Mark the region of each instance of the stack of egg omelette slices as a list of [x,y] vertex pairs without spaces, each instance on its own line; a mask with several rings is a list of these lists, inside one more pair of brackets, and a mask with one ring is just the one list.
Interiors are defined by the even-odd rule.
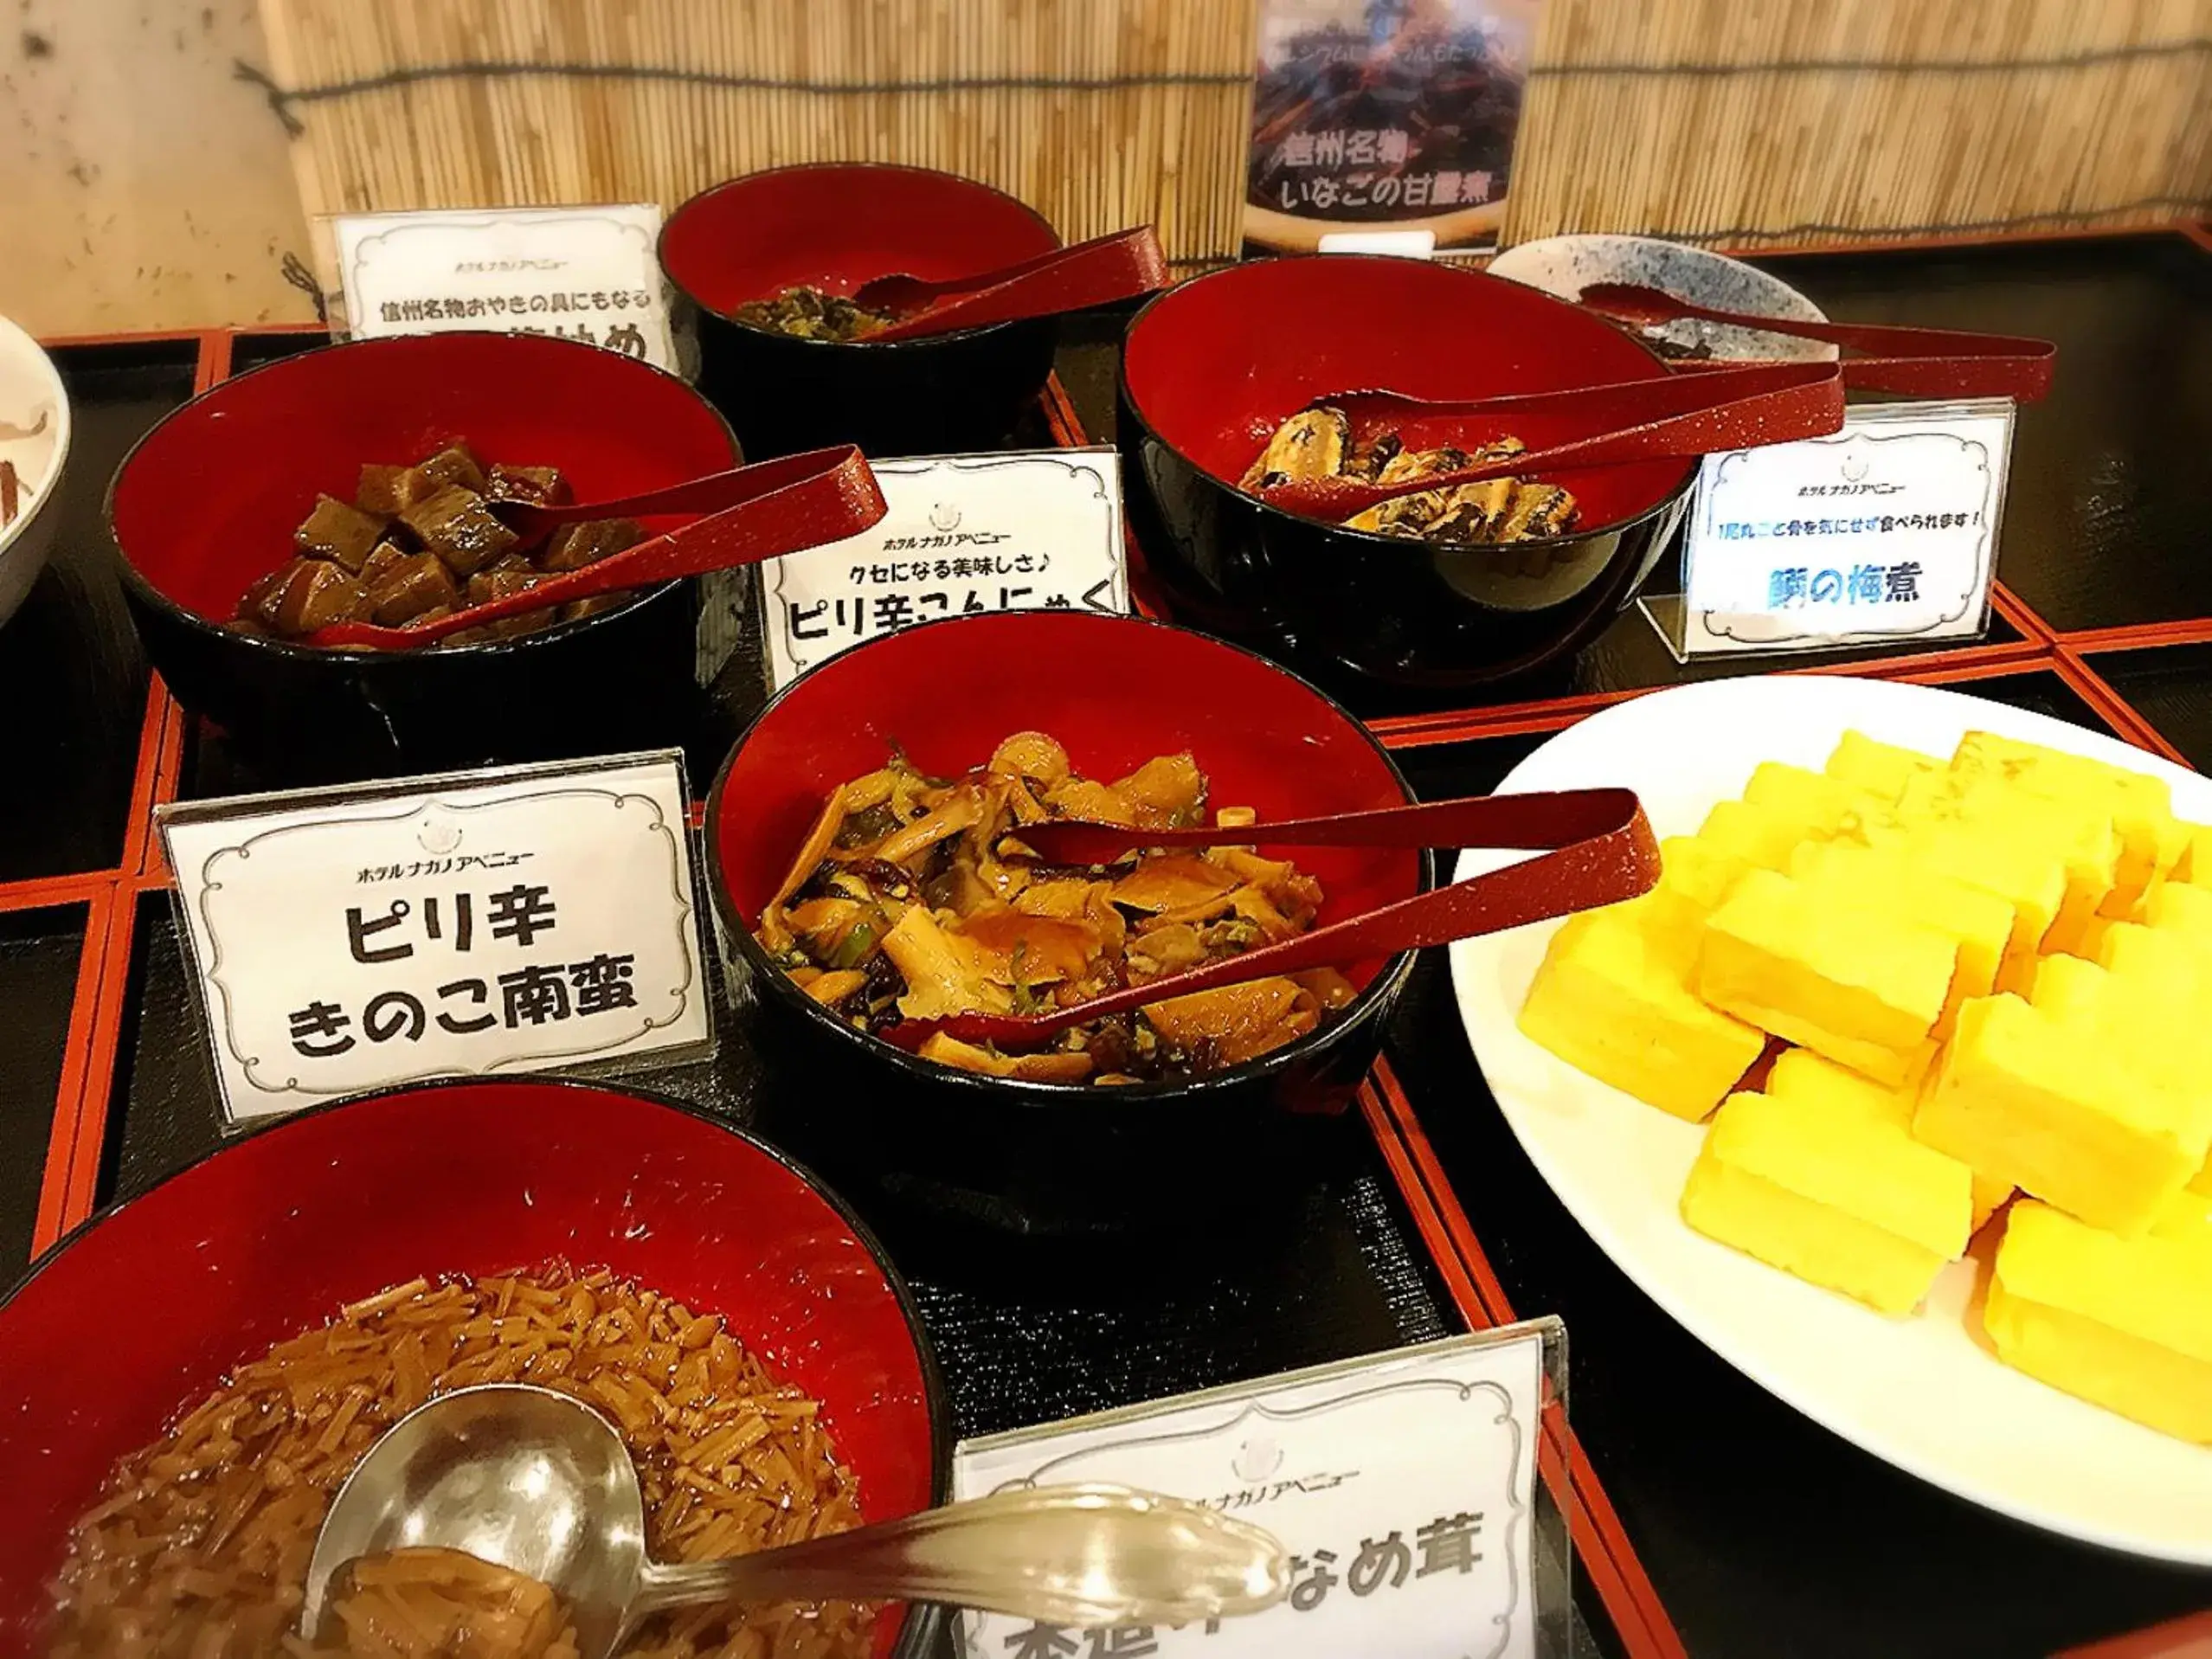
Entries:
[[1893,1316],[1913,1315],[1939,1274],[1984,1227],[1997,1243],[1982,1319],[1999,1357],[2044,1381],[2182,1438],[2212,1445],[2212,829],[2177,820],[2165,782],[2097,761],[1984,732],[1968,732],[1948,762],[1847,733],[1821,772],[1768,762],[1694,834],[1663,841],[1662,881],[1643,897],[1571,918],[1555,935],[1520,1017],[1524,1033],[1591,1076],[1708,1130],[1680,1201],[1683,1219],[1702,1233]]

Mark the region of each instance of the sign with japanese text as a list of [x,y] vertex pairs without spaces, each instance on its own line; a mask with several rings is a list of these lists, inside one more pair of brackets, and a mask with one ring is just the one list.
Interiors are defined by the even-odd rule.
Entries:
[[1072,608],[1123,614],[1129,609],[1117,453],[1109,447],[878,460],[871,463],[888,506],[887,516],[862,535],[774,560],[763,567],[763,627],[772,680],[776,688],[861,641],[919,622],[1007,609]]
[[1429,233],[1435,248],[1461,248],[1494,244],[1501,225],[1540,0],[1261,0],[1244,222],[1247,241],[1270,249],[1309,251],[1332,233],[1401,228]]
[[1687,535],[1679,648],[1685,655],[1976,636],[1985,628],[2011,441],[2013,405],[2003,399],[1944,405],[1891,403],[1851,409],[1842,431],[1831,436],[1707,457]]
[[[1203,1502],[1270,1530],[1295,1557],[1288,1600],[1259,1615],[1175,1627],[1070,1630],[995,1615],[962,1615],[962,1653],[969,1659],[1285,1659],[1388,1653],[1394,1659],[1534,1659],[1551,1645],[1539,1642],[1536,1444],[1548,1365],[1564,1344],[1558,1321],[1540,1321],[962,1444],[955,1450],[954,1496],[961,1500],[1017,1488],[1097,1481]],[[1564,1553],[1555,1536],[1546,1536],[1546,1552]]]
[[678,366],[666,289],[655,254],[662,213],[652,203],[562,208],[434,210],[340,216],[335,222],[343,299],[352,332],[358,337],[484,330],[551,335],[620,351],[675,372]]
[[177,805],[159,813],[228,1117],[236,1124],[424,1079],[686,1058],[708,1044],[711,1029],[695,910],[682,765],[671,753]]

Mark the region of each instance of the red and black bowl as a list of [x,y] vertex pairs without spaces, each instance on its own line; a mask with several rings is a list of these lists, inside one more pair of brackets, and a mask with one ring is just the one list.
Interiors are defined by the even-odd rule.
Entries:
[[847,441],[875,458],[998,447],[1045,385],[1058,338],[1057,319],[1045,318],[894,342],[809,340],[775,333],[730,320],[736,307],[803,285],[847,297],[869,280],[899,273],[933,281],[973,275],[1055,250],[1062,241],[1045,218],[1012,196],[955,174],[889,164],[839,163],[792,166],[740,177],[695,196],[672,215],[659,239],[660,262],[670,281],[698,308],[701,389],[730,421],[749,455],[758,460]]
[[[1340,1146],[1341,1109],[1377,1057],[1386,1021],[1413,967],[1411,953],[1346,968],[1358,997],[1309,1035],[1242,1065],[1187,1082],[1122,1086],[1036,1083],[987,1077],[926,1061],[856,1029],[811,999],[772,961],[752,932],[833,788],[885,764],[895,744],[927,774],[955,776],[983,763],[1007,735],[1032,729],[1058,739],[1081,776],[1112,780],[1158,756],[1189,751],[1210,781],[1213,806],[1251,805],[1263,820],[1403,805],[1411,792],[1386,753],[1347,711],[1306,683],[1258,656],[1168,624],[1090,613],[1038,611],[950,619],[870,641],[810,672],[775,699],[744,734],[718,776],[707,808],[706,836],[714,891],[729,942],[757,1012],[753,1030],[773,1070],[768,1124],[840,1179],[866,1180],[912,1204],[1019,1231],[1078,1235],[1291,1203],[1279,1172],[1304,1166],[1312,1148]],[[1283,852],[1323,885],[1322,923],[1359,914],[1432,886],[1433,860],[1424,852],[1309,848]]]
[[250,582],[293,556],[294,530],[322,492],[350,502],[363,462],[409,463],[460,439],[487,461],[559,466],[583,501],[661,487],[736,466],[740,451],[716,411],[676,376],[611,351],[550,338],[471,332],[361,341],[308,350],[227,381],[170,415],[132,448],[111,483],[106,509],[126,598],[153,665],[184,707],[221,726],[268,775],[292,781],[604,753],[678,740],[696,711],[697,582],[665,582],[624,607],[516,638],[457,648],[376,653],[341,652],[238,634],[222,628]]
[[[1283,646],[1314,669],[1407,688],[1453,689],[1482,685],[1536,668],[1587,641],[1630,603],[1682,522],[1696,462],[1674,460],[1542,475],[1578,497],[1579,519],[1568,535],[1498,547],[1437,544],[1361,531],[1286,513],[1238,490],[1238,483],[1281,421],[1328,392],[1373,389],[1455,400],[1660,377],[1665,365],[1625,333],[1574,306],[1528,287],[1450,267],[1397,258],[1327,255],[1258,261],[1199,277],[1151,301],[1127,332],[1120,387],[1120,435],[1131,525],[1177,616],[1223,635]],[[1514,433],[1532,448],[1577,435],[1552,420],[1524,419]]]
[[[434,1084],[312,1110],[252,1133],[87,1224],[41,1259],[0,1304],[0,1458],[8,1471],[8,1501],[0,1507],[0,1651],[32,1651],[74,1518],[90,1508],[117,1459],[154,1440],[228,1371],[359,1299],[414,1278],[532,1269],[553,1261],[606,1269],[724,1319],[733,1335],[816,1402],[840,1457],[857,1475],[864,1517],[885,1520],[945,1501],[951,1444],[948,1415],[929,1347],[906,1288],[865,1226],[811,1175],[759,1141],[671,1102],[580,1083],[518,1080]],[[892,1608],[878,1623],[878,1654],[931,1652],[938,1615]]]

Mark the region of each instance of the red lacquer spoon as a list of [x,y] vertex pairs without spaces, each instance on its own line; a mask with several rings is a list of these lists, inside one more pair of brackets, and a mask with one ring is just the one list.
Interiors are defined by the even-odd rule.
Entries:
[[929,283],[904,273],[882,277],[863,285],[852,297],[856,305],[900,314],[899,320],[858,340],[859,344],[891,342],[1089,308],[1150,293],[1169,285],[1163,251],[1151,226],[1122,231],[968,278]]
[[1842,360],[1847,385],[1926,396],[2009,396],[2020,401],[2039,400],[2048,391],[2054,363],[2056,345],[2043,339],[1927,328],[1806,322],[1713,309],[1643,285],[1609,283],[1584,287],[1578,299],[1582,306],[1638,327],[1693,319],[1833,344],[1867,355]]
[[467,608],[431,622],[396,628],[351,621],[324,627],[296,642],[318,647],[384,649],[420,647],[449,634],[578,600],[761,562],[858,534],[879,521],[887,509],[872,473],[857,448],[849,444],[763,462],[637,496],[585,506],[538,511],[585,518],[700,510],[709,515],[578,569],[543,578],[526,589]]
[[933,1019],[903,1019],[880,1034],[903,1050],[918,1051],[934,1034],[1007,1049],[1032,1048],[1071,1027],[1183,995],[1256,980],[1392,956],[1399,952],[1476,936],[1635,897],[1654,886],[1662,870],[1656,842],[1634,793],[1618,788],[1477,798],[1226,830],[1147,831],[1072,820],[1023,829],[1018,838],[1032,844],[1048,829],[1068,833],[1049,843],[1056,858],[1105,849],[1109,857],[1130,846],[1282,844],[1553,849],[1538,857],[1227,959],[1039,1015],[964,1013]]
[[[1588,435],[1440,474],[1400,479],[1389,484],[1340,476],[1292,479],[1257,491],[1261,498],[1287,511],[1340,522],[1386,499],[1496,478],[1533,478],[1544,473],[1698,455],[1823,435],[1841,429],[1846,404],[1839,365],[1827,363],[1758,364],[1695,376],[1660,375],[1653,378],[1555,392],[1457,402],[1424,400],[1394,392],[1360,390],[1316,400],[1368,415],[1393,414],[1405,419],[1483,416],[1486,429],[1471,444],[1495,435],[1498,419],[1515,414],[1569,415],[1595,428]],[[1443,441],[1431,433],[1424,444]]]

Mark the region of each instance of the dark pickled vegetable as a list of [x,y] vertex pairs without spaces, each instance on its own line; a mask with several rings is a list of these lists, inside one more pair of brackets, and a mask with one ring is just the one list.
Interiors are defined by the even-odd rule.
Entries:
[[895,314],[861,307],[848,299],[808,286],[787,288],[770,299],[746,302],[730,313],[734,320],[749,326],[801,338],[843,341],[861,340],[897,321]]

